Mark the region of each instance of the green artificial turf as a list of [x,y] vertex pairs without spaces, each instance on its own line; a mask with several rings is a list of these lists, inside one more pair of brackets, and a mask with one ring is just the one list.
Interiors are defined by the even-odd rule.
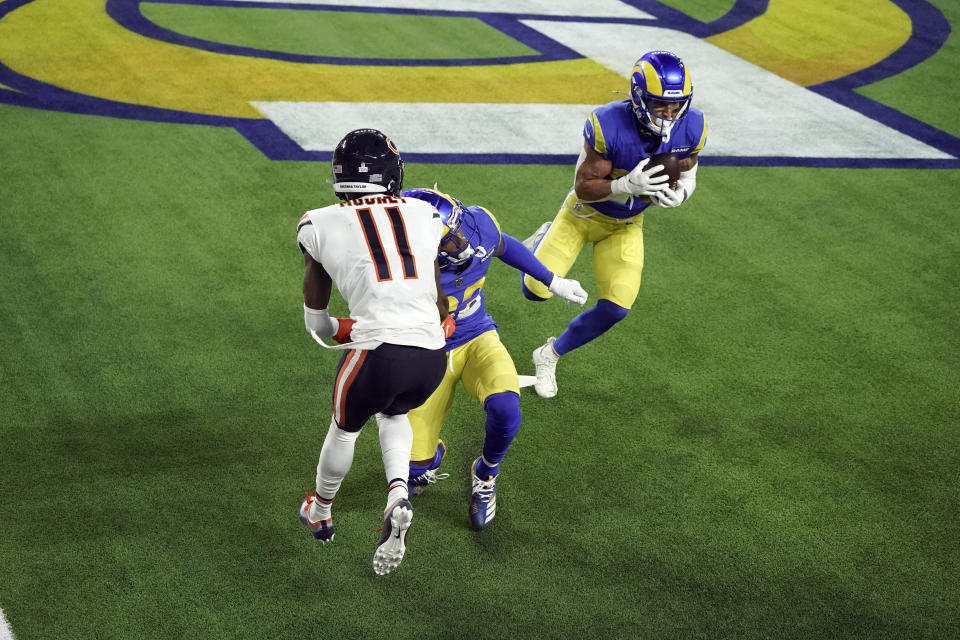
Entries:
[[[549,401],[523,390],[524,425],[502,466],[496,522],[480,534],[468,529],[466,473],[483,439],[483,408],[460,392],[443,433],[451,477],[418,497],[408,556],[396,573],[377,578],[370,566],[385,481],[374,428],[366,428],[336,504],[337,539],[328,548],[316,544],[295,517],[326,433],[336,355],[320,350],[303,331],[296,221],[305,210],[332,202],[327,163],[271,162],[233,129],[129,121],[0,106],[0,419],[0,605],[18,640],[38,638],[466,638],[950,638],[960,635],[958,491],[960,220],[956,171],[714,167],[705,157],[696,195],[684,208],[647,215],[645,280],[633,312],[608,335],[560,362],[560,395]],[[522,239],[554,214],[571,182],[572,166],[426,165],[409,163],[406,186],[433,185],[494,211],[505,232]],[[520,297],[518,273],[497,262],[486,281],[487,304],[522,375],[533,373],[528,354],[579,312],[556,301],[533,304]],[[587,251],[570,272],[595,294]]]
[[148,2],[141,5],[143,15],[156,24],[177,33],[214,42],[302,55],[342,57],[413,59],[433,58],[456,59],[534,55],[535,51],[474,18],[365,13],[298,8],[276,9],[272,8],[204,6]]
[[721,18],[731,10],[735,4],[735,0],[662,0],[661,4],[668,6],[704,23],[712,22]]
[[[496,526],[478,535],[467,528],[465,473],[481,444],[483,415],[479,405],[461,394],[444,432],[452,478],[419,497],[408,561],[385,580],[368,570],[383,482],[374,432],[363,432],[354,467],[338,499],[336,543],[318,547],[294,518],[301,490],[309,489],[326,424],[335,357],[316,348],[302,330],[299,308],[300,258],[292,239],[300,211],[328,201],[322,163],[270,163],[229,130],[126,122],[1,107],[6,143],[21,153],[2,197],[10,208],[2,223],[3,437],[3,608],[17,624],[17,637],[273,637],[305,635],[321,625],[335,638],[387,634],[458,638],[484,616],[490,636],[559,637],[590,633],[600,637],[938,637],[955,619],[957,418],[955,317],[958,235],[940,171],[705,168],[697,197],[687,208],[647,216],[645,284],[633,313],[612,333],[561,362],[561,394],[550,402],[523,392],[524,426],[503,466]],[[522,238],[553,213],[569,181],[569,167],[410,165],[408,185],[438,180],[453,193],[491,207],[508,233]],[[495,264],[488,283],[488,304],[522,373],[532,373],[528,353],[577,313],[560,304],[523,302],[515,271]],[[924,214],[890,201],[890,191],[924,204]],[[835,197],[829,207],[809,201],[812,184]],[[594,290],[584,255],[571,273]]]

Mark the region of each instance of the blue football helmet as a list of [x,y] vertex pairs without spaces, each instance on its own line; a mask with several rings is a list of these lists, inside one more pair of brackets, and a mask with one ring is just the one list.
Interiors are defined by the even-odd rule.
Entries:
[[[692,97],[692,83],[690,75],[683,62],[675,55],[666,51],[651,51],[639,58],[632,71],[630,93],[634,113],[640,123],[649,131],[662,138],[664,142],[669,141],[671,129],[688,112]],[[680,105],[672,118],[660,117],[653,110],[667,104]]]
[[438,261],[441,268],[463,264],[474,256],[475,250],[471,242],[476,232],[477,227],[472,218],[472,214],[458,199],[434,189],[424,188],[416,188],[401,192],[401,196],[419,199],[429,203],[436,208],[445,227],[445,233],[441,240]]

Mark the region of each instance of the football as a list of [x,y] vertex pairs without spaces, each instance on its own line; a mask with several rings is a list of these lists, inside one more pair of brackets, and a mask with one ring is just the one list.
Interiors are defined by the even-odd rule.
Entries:
[[659,164],[665,168],[653,176],[661,175],[665,172],[668,176],[668,184],[671,189],[676,189],[678,180],[680,176],[680,168],[678,156],[669,152],[651,155],[649,168]]

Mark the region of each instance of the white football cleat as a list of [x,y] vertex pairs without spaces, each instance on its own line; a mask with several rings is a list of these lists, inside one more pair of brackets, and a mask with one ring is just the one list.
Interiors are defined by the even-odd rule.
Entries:
[[552,220],[544,223],[529,237],[522,241],[522,244],[531,251],[535,250],[537,245],[548,230],[552,224]]
[[373,559],[373,567],[376,574],[385,575],[389,573],[399,565],[405,553],[407,536],[412,523],[413,515],[412,504],[406,499],[399,499],[386,513],[383,525],[380,530],[381,534]]
[[558,389],[556,378],[556,368],[559,357],[552,346],[556,337],[550,337],[545,344],[533,351],[532,359],[536,369],[536,381],[534,385],[535,390],[540,397],[549,398],[556,396]]

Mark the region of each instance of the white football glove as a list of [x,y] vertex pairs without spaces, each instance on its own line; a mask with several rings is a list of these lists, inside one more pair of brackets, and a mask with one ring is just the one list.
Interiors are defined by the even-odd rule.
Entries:
[[653,177],[657,173],[663,170],[663,166],[658,164],[645,169],[646,165],[650,162],[650,158],[644,158],[626,175],[611,181],[611,195],[617,195],[626,194],[634,196],[644,195],[649,196],[659,192],[667,187],[666,183],[668,179],[667,173]]
[[676,190],[668,188],[669,187],[650,196],[651,203],[662,208],[673,208],[678,206],[684,202],[686,198],[686,192],[683,183],[678,181]]
[[554,275],[553,279],[548,287],[548,291],[565,300],[571,305],[576,304],[582,305],[588,300],[588,295],[577,280],[571,279],[567,279]]
[[675,190],[666,189],[650,197],[651,203],[662,208],[672,208],[677,206],[691,197],[696,187],[696,176],[698,164],[694,164],[689,170],[682,172]]

